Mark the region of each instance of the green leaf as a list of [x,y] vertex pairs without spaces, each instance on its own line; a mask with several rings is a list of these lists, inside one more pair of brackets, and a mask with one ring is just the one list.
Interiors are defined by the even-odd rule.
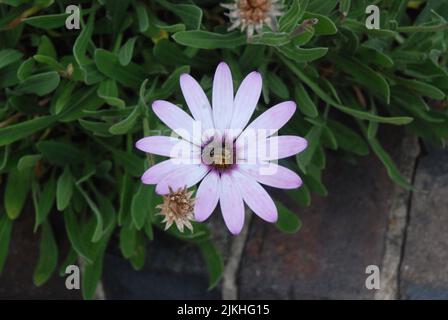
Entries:
[[369,149],[367,144],[361,135],[357,133],[348,127],[344,125],[337,121],[332,120],[328,120],[328,125],[334,134],[338,144],[339,148],[356,154],[361,156],[365,156],[369,153]]
[[173,92],[179,88],[179,79],[181,74],[190,72],[190,67],[188,66],[182,66],[173,71],[172,73],[163,84],[161,88],[159,90],[155,90],[152,94],[152,92],[148,92],[148,94],[146,98],[147,101],[155,99],[164,99],[170,96]]
[[413,118],[409,117],[384,117],[380,116],[367,112],[345,106],[335,101],[322,90],[319,86],[292,63],[285,59],[281,58],[281,59],[290,69],[294,73],[299,77],[299,79],[309,86],[322,100],[343,112],[351,115],[359,119],[366,120],[376,121],[382,123],[387,123],[397,125],[404,125],[412,122]]
[[93,32],[94,24],[94,14],[92,13],[89,17],[87,24],[83,27],[81,32],[78,37],[77,37],[73,46],[73,54],[78,65],[82,68],[86,65],[91,61],[86,55],[87,49]]
[[142,175],[144,167],[143,166],[143,160],[135,155],[134,153],[128,152],[123,151],[112,147],[102,141],[98,139],[96,141],[106,149],[111,152],[114,156],[116,161],[120,163],[126,170],[130,174],[135,177],[139,177]]
[[307,91],[301,83],[299,82],[296,86],[295,94],[295,98],[297,102],[298,108],[303,114],[309,117],[313,118],[318,116],[318,112],[317,108],[315,104],[311,99]]
[[50,39],[46,36],[45,35],[41,37],[37,53],[36,55],[41,56],[46,56],[55,60],[57,59],[57,53],[55,48],[53,44]]
[[0,50],[0,69],[15,62],[19,60],[23,55],[22,53],[16,50],[12,49],[2,49],[4,50]]
[[118,89],[115,81],[111,79],[107,79],[107,80],[101,82],[100,84],[97,92],[99,97],[105,100],[108,104],[112,106],[116,106],[119,108],[124,108],[125,106],[125,102],[121,99],[118,98]]
[[109,128],[109,132],[112,134],[116,135],[120,135],[125,134],[131,131],[135,124],[140,114],[140,110],[138,107],[134,107],[133,111],[123,120],[113,125]]
[[393,79],[400,85],[417,93],[430,98],[433,98],[437,100],[441,100],[445,98],[445,94],[441,90],[434,86],[430,84],[413,79],[407,79],[396,77]]
[[134,252],[129,258],[130,261],[135,271],[136,270],[137,271],[142,269],[144,265],[146,256],[146,241],[142,234],[140,233],[139,232],[137,239],[136,248],[135,246]]
[[103,99],[99,98],[97,94],[97,90],[96,86],[92,86],[87,88],[83,88],[75,91],[70,97],[67,103],[65,108],[59,113],[59,121],[64,122],[70,122],[75,120],[85,115],[85,112],[98,109],[103,103]]
[[394,63],[393,59],[388,56],[377,49],[372,47],[369,47],[365,45],[364,45],[359,48],[358,53],[360,56],[360,60],[366,63],[369,63],[377,65],[381,67],[390,68],[394,66]]
[[244,45],[246,42],[246,36],[238,32],[222,34],[205,31],[195,30],[193,31],[183,31],[175,33],[172,37],[178,43],[190,47],[202,49],[210,49],[229,48],[233,48]]
[[388,105],[390,102],[390,88],[388,83],[384,77],[380,74],[358,60],[353,58],[334,57],[334,60],[340,69],[348,73],[353,76],[354,80],[364,86],[375,94],[384,99]]
[[92,132],[95,136],[106,137],[110,137],[111,135],[109,132],[110,124],[105,122],[96,121],[92,121],[81,119],[78,120],[78,121],[82,128],[86,129],[88,131]]
[[81,151],[72,145],[72,144],[56,141],[51,140],[42,141],[37,143],[36,147],[39,152],[51,163],[55,165],[64,166],[70,164],[80,163],[86,160],[86,154]]
[[103,238],[95,247],[95,260],[91,263],[87,263],[83,271],[82,284],[82,290],[83,298],[87,300],[92,299],[96,290],[99,281],[100,281],[102,274],[104,254],[106,250],[109,240],[112,234],[113,229],[114,225]]
[[31,120],[25,121],[18,124],[8,126],[0,129],[0,146],[8,145],[14,142],[30,136],[36,132],[46,128],[53,124],[58,119],[54,116],[42,116],[44,117],[35,118]]
[[153,207],[154,187],[153,185],[147,185],[141,184],[137,192],[134,196],[132,200],[131,209],[131,214],[134,224],[138,230],[141,230],[150,214],[151,210],[155,210],[155,207]]
[[291,234],[298,232],[301,226],[301,222],[295,213],[292,212],[285,206],[280,202],[276,202],[276,204],[278,212],[278,219],[275,225],[280,231]]
[[328,51],[328,48],[319,47],[315,48],[302,48],[291,46],[283,46],[277,48],[280,52],[290,59],[295,61],[299,63],[304,63],[313,61],[318,59],[326,55]]
[[34,155],[26,155],[20,158],[17,165],[17,169],[20,171],[22,171],[34,168],[38,162],[42,159],[42,155],[38,154]]
[[7,215],[6,215],[2,212],[0,212],[0,265],[0,274],[2,273],[8,254],[11,235],[12,229],[12,220],[9,219]]
[[106,0],[104,1],[107,12],[107,16],[110,30],[111,30],[114,38],[116,38],[118,34],[123,31],[126,24],[126,17],[128,13],[127,9],[130,3],[130,0],[122,0],[118,1],[114,0]]
[[118,55],[119,61],[121,65],[125,66],[129,64],[131,62],[133,54],[135,43],[137,39],[137,37],[133,37],[129,39],[128,39],[124,45],[120,48]]
[[[34,202],[35,201],[37,206],[35,206],[36,216],[34,231],[36,231],[38,227],[45,221],[53,206],[55,198],[56,186],[56,180],[52,176],[44,186],[42,192],[38,196],[33,192],[35,198]],[[36,183],[32,185],[37,185]]]
[[122,226],[130,211],[131,204],[134,193],[134,189],[130,175],[126,171],[122,178],[119,201],[118,224],[120,226]]
[[89,262],[93,261],[93,257],[92,253],[82,237],[82,231],[77,221],[75,214],[69,206],[68,209],[64,211],[64,216],[65,226],[68,238],[70,241],[71,245],[76,252],[84,259],[89,263]]
[[148,29],[149,25],[148,13],[147,13],[145,5],[139,2],[133,2],[135,9],[136,12],[139,29],[140,32],[144,32]]
[[412,190],[413,186],[402,176],[397,167],[389,155],[380,144],[377,139],[369,139],[368,141],[372,149],[386,168],[388,174],[391,179],[396,183],[405,189]]
[[23,62],[22,63],[17,71],[17,78],[22,82],[32,74],[35,64],[34,60],[33,58],[29,58]]
[[177,66],[182,65],[195,65],[201,66],[196,60],[193,60],[184,53],[178,45],[173,42],[166,39],[160,39],[155,45],[153,51],[155,56],[162,64],[167,65]]
[[340,0],[340,5],[339,9],[341,13],[342,13],[344,17],[347,16],[350,10],[351,2],[351,0]]
[[304,13],[304,7],[303,9],[299,1],[292,1],[291,5],[285,13],[286,14],[282,15],[279,21],[280,31],[285,32],[291,32],[298,24]]
[[306,184],[303,184],[300,188],[294,189],[290,189],[286,190],[286,193],[295,201],[301,205],[305,207],[309,207],[311,204],[311,197],[310,192]]
[[312,163],[311,163],[308,168],[309,174],[303,177],[304,180],[311,192],[316,193],[324,197],[328,195],[328,191],[325,186],[322,182],[322,170]]
[[65,67],[54,59],[54,58],[48,56],[40,55],[34,55],[33,58],[36,61],[43,64],[50,66],[53,71],[64,71],[65,69]]
[[117,58],[114,54],[103,49],[95,49],[95,62],[99,70],[105,75],[111,79],[115,80],[125,86],[130,87],[139,87],[145,78],[145,73],[140,67],[135,64],[131,63],[123,67],[119,62]]
[[200,249],[208,271],[209,277],[209,290],[213,289],[219,282],[222,276],[224,269],[224,264],[223,259],[221,255],[217,249],[211,241],[203,241],[198,244]]
[[68,266],[71,265],[75,265],[77,261],[78,255],[76,251],[71,247],[70,247],[67,255],[63,262],[61,264],[59,270],[59,276],[64,277],[67,275],[66,272]]
[[95,217],[96,221],[96,225],[91,241],[93,242],[97,242],[101,240],[104,234],[104,223],[102,215],[96,204],[90,197],[87,193],[87,192],[83,190],[79,184],[78,182],[76,185],[77,189],[84,198],[86,202],[90,208]]
[[68,166],[66,166],[63,172],[60,176],[57,181],[56,194],[56,199],[57,209],[60,211],[64,211],[68,206],[72,197],[74,189],[74,180],[71,174],[70,170]]
[[165,0],[157,0],[157,2],[165,8],[172,12],[180,18],[185,24],[188,28],[195,29],[199,29],[201,24],[202,18],[202,10],[198,6],[187,4],[173,4]]
[[36,28],[44,29],[46,30],[59,28],[65,26],[66,19],[70,15],[66,13],[61,13],[59,14],[50,14],[38,16],[34,16],[23,19],[22,21],[27,24]]
[[263,32],[265,33],[259,34],[254,36],[248,40],[248,43],[255,45],[262,45],[278,47],[279,46],[283,46],[291,41],[289,34],[285,33]]
[[8,176],[4,198],[4,203],[7,215],[12,220],[18,218],[24,206],[30,187],[30,180],[31,172],[30,170],[20,171],[15,167],[14,167]]
[[60,77],[58,73],[54,71],[42,73],[30,76],[23,81],[16,89],[16,93],[21,94],[28,94],[32,93],[41,96],[45,95],[55,90],[59,84],[60,80]]
[[127,259],[131,257],[134,252],[134,248],[136,247],[137,231],[137,230],[133,224],[127,224],[129,225],[125,225],[120,228],[119,240],[119,244],[122,255]]
[[302,152],[296,156],[297,163],[300,169],[305,173],[307,172],[307,168],[311,161],[313,157],[317,147],[319,146],[320,139],[322,132],[322,126],[313,126],[310,130],[305,137],[308,143],[307,148]]
[[329,18],[323,15],[315,13],[305,12],[303,16],[303,19],[318,19],[318,23],[314,26],[316,35],[331,35],[337,33],[337,28],[333,21]]
[[276,74],[272,72],[268,72],[266,75],[269,86],[273,93],[279,97],[280,98],[284,99],[288,99],[289,97],[289,90],[287,86],[280,77]]
[[73,91],[75,87],[76,83],[71,81],[62,81],[61,84],[56,91],[53,97],[51,106],[51,110],[52,110],[54,114],[59,114],[67,105],[70,100]]
[[56,268],[57,264],[58,256],[58,248],[50,224],[47,222],[43,224],[43,225],[39,250],[39,259],[35,270],[33,274],[33,281],[36,286],[40,286],[47,282],[53,273]]

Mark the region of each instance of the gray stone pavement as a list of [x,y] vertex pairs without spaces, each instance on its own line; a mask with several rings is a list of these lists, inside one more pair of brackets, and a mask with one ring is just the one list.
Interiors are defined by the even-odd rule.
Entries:
[[418,164],[415,179],[415,191],[412,196],[410,208],[410,214],[406,237],[406,242],[401,268],[400,287],[402,299],[448,299],[448,151],[431,149],[428,155],[422,157]]

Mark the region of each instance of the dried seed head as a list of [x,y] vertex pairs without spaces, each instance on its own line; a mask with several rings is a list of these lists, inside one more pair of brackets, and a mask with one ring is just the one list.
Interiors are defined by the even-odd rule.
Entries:
[[255,31],[260,33],[263,25],[267,25],[271,30],[276,31],[277,27],[277,17],[282,15],[282,6],[279,2],[279,0],[235,0],[235,2],[231,4],[222,4],[220,5],[230,10],[226,15],[230,18],[231,25],[228,30],[230,31],[239,27],[240,27],[242,31],[246,30],[248,38],[252,37]]
[[158,214],[164,217],[161,223],[166,223],[165,230],[171,227],[174,221],[179,231],[183,232],[185,226],[193,232],[193,227],[190,221],[194,219],[193,213],[194,203],[194,198],[192,198],[192,192],[187,190],[186,188],[182,188],[174,192],[171,188],[169,194],[163,196],[163,203],[155,207],[161,210]]

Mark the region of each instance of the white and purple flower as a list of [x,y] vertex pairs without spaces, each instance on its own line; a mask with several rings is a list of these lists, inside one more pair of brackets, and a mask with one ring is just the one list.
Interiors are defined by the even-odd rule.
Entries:
[[145,152],[170,157],[148,169],[142,176],[142,182],[146,184],[156,184],[156,193],[164,195],[171,191],[193,186],[202,180],[197,190],[194,208],[195,221],[204,222],[211,214],[219,203],[225,223],[232,234],[239,234],[243,227],[245,214],[244,201],[257,216],[268,222],[277,222],[278,215],[275,203],[261,184],[282,189],[299,188],[302,183],[301,178],[293,171],[274,162],[299,153],[307,147],[307,140],[297,136],[276,136],[277,131],[289,121],[296,109],[296,104],[290,100],[271,107],[248,125],[250,119],[257,105],[262,89],[261,75],[257,72],[250,73],[242,82],[234,97],[232,74],[227,64],[222,62],[218,66],[214,76],[211,105],[203,90],[194,78],[184,73],[180,78],[180,85],[185,99],[192,116],[170,102],[160,100],[153,102],[152,107],[157,116],[180,137],[158,136],[145,137],[136,143],[136,147]]

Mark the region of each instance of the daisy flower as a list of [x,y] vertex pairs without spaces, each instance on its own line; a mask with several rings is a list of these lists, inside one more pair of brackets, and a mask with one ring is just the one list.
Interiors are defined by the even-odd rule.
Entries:
[[240,27],[242,31],[246,30],[248,38],[252,37],[255,31],[260,33],[264,24],[266,24],[271,30],[276,31],[277,27],[277,17],[282,15],[282,6],[279,2],[279,0],[235,0],[234,3],[226,4],[221,4],[222,7],[229,9],[229,13],[225,14],[230,18],[231,25],[227,31],[230,31]]
[[244,201],[254,213],[267,222],[276,222],[278,215],[275,203],[261,184],[282,189],[291,189],[300,187],[302,182],[299,176],[293,171],[277,164],[276,160],[294,155],[304,150],[308,142],[299,136],[276,136],[277,131],[289,121],[296,109],[296,104],[290,100],[271,107],[248,125],[250,119],[257,105],[262,89],[262,79],[260,74],[255,71],[246,76],[234,96],[233,82],[231,72],[227,64],[222,61],[218,66],[214,75],[211,105],[203,90],[195,79],[186,73],[179,78],[182,92],[192,116],[170,102],[159,100],[152,103],[153,112],[179,137],[159,136],[152,136],[141,139],[135,144],[137,148],[145,152],[170,157],[148,169],[140,179],[146,184],[156,184],[156,193],[166,195],[172,191],[191,187],[200,182],[194,204],[194,217],[196,221],[203,222],[209,217],[219,203],[226,226],[232,234],[239,234],[243,227],[245,215]]

